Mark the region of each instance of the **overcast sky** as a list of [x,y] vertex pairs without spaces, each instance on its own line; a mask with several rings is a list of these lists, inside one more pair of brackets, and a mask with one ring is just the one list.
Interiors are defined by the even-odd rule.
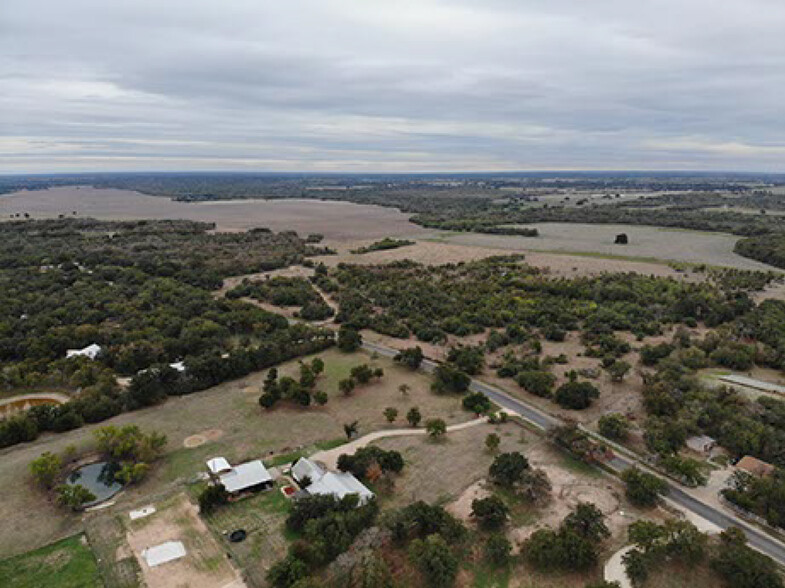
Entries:
[[0,0],[0,173],[113,170],[445,171],[585,169],[676,169],[785,171],[785,0]]

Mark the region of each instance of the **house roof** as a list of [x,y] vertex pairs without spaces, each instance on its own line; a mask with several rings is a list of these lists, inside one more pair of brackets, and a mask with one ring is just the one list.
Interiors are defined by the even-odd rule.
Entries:
[[177,362],[171,363],[170,362],[169,367],[181,373],[186,371],[186,369],[185,365],[183,361],[179,361]]
[[230,471],[232,469],[230,464],[225,458],[221,457],[210,458],[206,463],[209,471],[213,474],[219,474]]
[[766,476],[772,474],[776,468],[772,465],[752,456],[744,456],[736,465],[736,467],[756,476]]
[[299,458],[292,467],[291,470],[292,475],[296,481],[300,482],[306,477],[313,482],[323,477],[326,473],[324,469],[312,461],[306,458]]
[[357,494],[360,499],[360,503],[368,502],[375,495],[350,473],[343,473],[327,472],[322,477],[315,481],[305,489],[309,494],[316,495],[333,495],[340,499],[350,494]]
[[707,445],[712,445],[718,443],[714,438],[704,435],[700,435],[691,437],[686,440],[686,444],[690,447],[697,447],[701,448]]
[[102,350],[101,346],[94,343],[82,349],[71,349],[66,351],[66,357],[68,358],[78,356],[85,356],[91,359],[95,359],[99,355]]
[[236,466],[226,473],[221,475],[219,479],[221,484],[225,487],[228,492],[233,493],[261,484],[272,481],[272,477],[260,460],[244,463]]

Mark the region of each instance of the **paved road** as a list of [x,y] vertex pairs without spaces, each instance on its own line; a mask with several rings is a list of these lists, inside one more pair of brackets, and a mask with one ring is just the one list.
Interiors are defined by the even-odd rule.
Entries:
[[[745,531],[750,545],[769,556],[781,565],[785,565],[785,545],[764,532],[740,519],[703,502],[689,494],[670,480],[663,478],[669,485],[668,497],[675,503],[724,529],[733,525]],[[470,390],[484,393],[499,406],[519,414],[525,419],[546,430],[563,422],[494,387],[472,379]],[[635,465],[639,465],[651,472],[644,464],[624,455],[617,454],[608,464],[613,470],[619,473]],[[388,357],[394,357],[399,351],[375,343],[363,342],[363,349]],[[421,367],[428,372],[433,371],[438,364],[430,360],[424,360]]]

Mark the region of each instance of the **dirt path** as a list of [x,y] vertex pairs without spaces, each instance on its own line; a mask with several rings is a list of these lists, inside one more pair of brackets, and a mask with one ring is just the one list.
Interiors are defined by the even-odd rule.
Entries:
[[618,551],[609,559],[604,568],[604,579],[608,582],[618,582],[621,588],[634,588],[626,574],[625,567],[623,563],[623,556],[634,547],[629,544]]
[[[338,457],[342,454],[347,454],[352,455],[359,449],[364,447],[376,440],[391,437],[419,435],[425,435],[427,431],[423,428],[410,428],[406,429],[395,429],[375,431],[348,443],[329,450],[320,451],[311,456],[311,459],[321,462],[329,469],[336,469]],[[487,420],[484,416],[470,421],[446,427],[448,433],[487,423]]]

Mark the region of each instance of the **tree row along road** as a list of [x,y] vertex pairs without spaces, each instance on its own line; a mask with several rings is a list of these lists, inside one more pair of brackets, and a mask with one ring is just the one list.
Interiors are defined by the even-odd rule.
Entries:
[[[739,518],[725,513],[693,496],[666,478],[662,478],[668,483],[669,489],[667,496],[671,501],[724,529],[733,526],[740,528],[746,533],[750,546],[769,556],[779,564],[785,566],[785,544]],[[524,419],[541,429],[546,430],[564,424],[560,419],[547,414],[516,398],[488,384],[472,379],[470,386],[470,391],[483,393],[492,401],[501,407],[518,414]],[[607,465],[618,474],[635,465],[654,474],[660,476],[645,465],[642,461],[625,455],[616,455]],[[363,342],[361,346],[368,351],[390,358],[398,354],[397,350],[374,343]],[[430,373],[439,365],[432,360],[424,359],[420,368]]]

